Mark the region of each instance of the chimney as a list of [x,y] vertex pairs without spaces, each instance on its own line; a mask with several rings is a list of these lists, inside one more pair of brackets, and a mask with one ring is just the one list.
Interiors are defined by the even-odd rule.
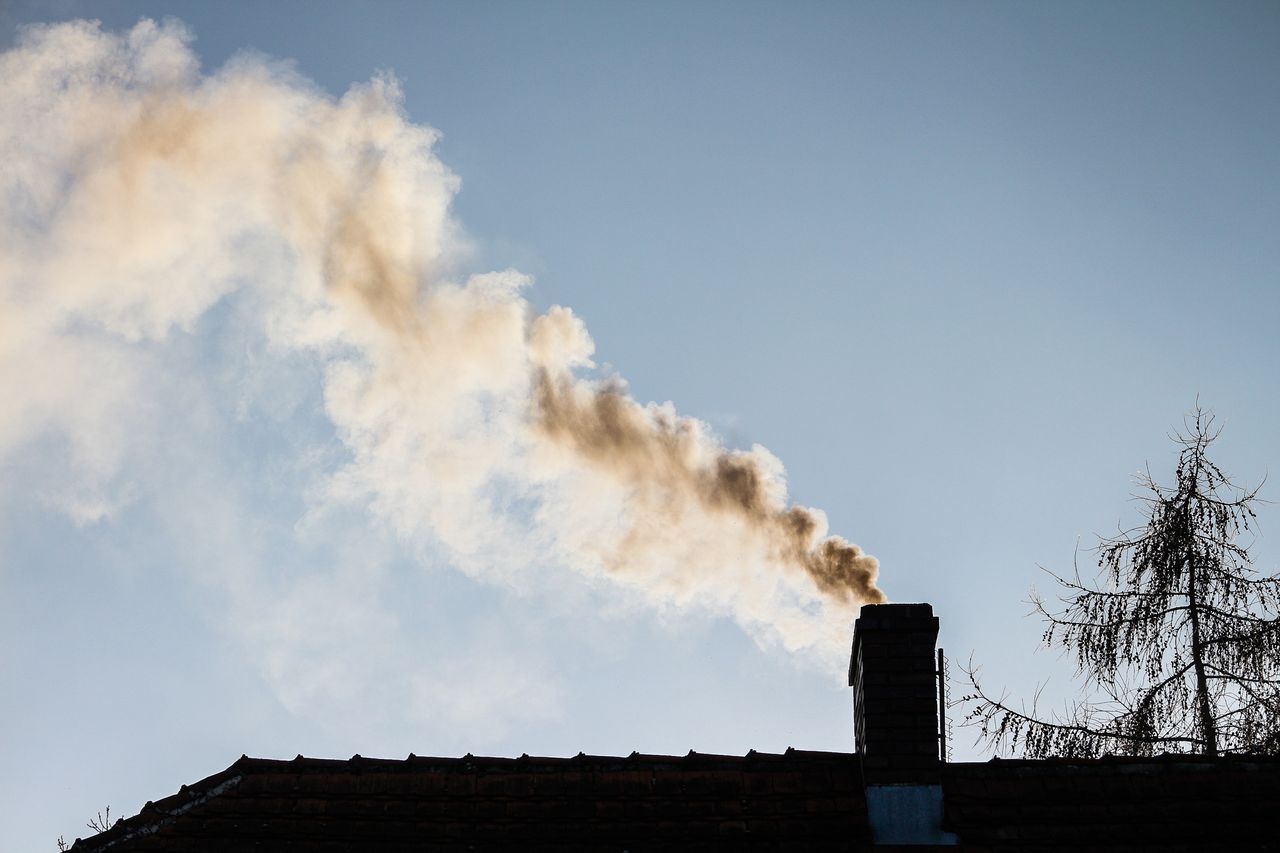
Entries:
[[863,606],[855,626],[848,682],[853,689],[856,751],[861,754],[868,781],[891,783],[925,783],[938,781],[939,750],[938,689],[935,652],[939,623],[929,604],[881,604]]
[[874,844],[889,846],[950,846],[958,844],[957,835],[944,829],[945,807],[941,772],[938,706],[939,696],[934,652],[940,623],[929,604],[884,604],[863,606],[855,627],[848,681],[853,689],[856,750],[862,760],[869,823]]

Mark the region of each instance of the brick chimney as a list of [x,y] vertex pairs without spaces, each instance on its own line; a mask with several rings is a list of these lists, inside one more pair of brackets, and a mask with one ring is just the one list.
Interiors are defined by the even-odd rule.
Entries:
[[929,783],[938,781],[939,749],[938,693],[935,648],[940,623],[930,604],[884,604],[863,606],[855,626],[848,682],[853,689],[856,751],[861,754],[868,783]]
[[956,834],[943,829],[945,808],[941,777],[937,678],[934,652],[940,623],[929,604],[863,605],[855,626],[848,681],[853,689],[856,751],[862,758],[868,817],[873,843],[878,846],[951,846],[959,843]]

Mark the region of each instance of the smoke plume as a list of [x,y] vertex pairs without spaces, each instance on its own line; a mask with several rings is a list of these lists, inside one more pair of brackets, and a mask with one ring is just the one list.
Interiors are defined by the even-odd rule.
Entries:
[[[687,512],[720,513],[735,517],[762,536],[774,563],[802,568],[820,591],[842,602],[874,602],[882,599],[875,585],[878,563],[856,546],[834,536],[818,541],[826,521],[814,510],[798,506],[786,507],[784,487],[761,449],[748,453],[720,448],[694,420],[676,417],[666,409],[645,409],[626,394],[625,388],[617,379],[590,385],[566,372],[554,376],[544,369],[535,374],[535,427],[550,438],[567,444],[590,466],[601,468],[628,485],[646,516],[673,518]],[[614,555],[621,570],[640,536],[638,528],[630,529]]]
[[244,55],[212,74],[202,73],[180,24],[143,21],[126,34],[110,34],[87,22],[30,28],[0,62],[0,389],[0,461],[50,434],[66,441],[79,473],[58,503],[84,522],[107,517],[127,495],[129,430],[105,426],[147,409],[146,359],[179,338],[211,334],[220,305],[239,304],[273,353],[313,364],[322,378],[325,414],[345,447],[346,459],[325,473],[311,504],[359,501],[400,536],[478,578],[521,585],[547,566],[561,566],[632,589],[657,607],[701,607],[730,615],[755,634],[794,649],[844,641],[856,605],[881,600],[875,559],[827,530],[822,512],[788,504],[783,467],[765,448],[727,450],[704,422],[677,414],[671,404],[639,404],[618,377],[600,374],[591,360],[594,347],[582,321],[564,306],[537,315],[522,294],[529,280],[514,270],[460,277],[468,243],[448,210],[460,183],[433,153],[437,132],[406,120],[395,80],[381,76],[334,99],[283,65]]

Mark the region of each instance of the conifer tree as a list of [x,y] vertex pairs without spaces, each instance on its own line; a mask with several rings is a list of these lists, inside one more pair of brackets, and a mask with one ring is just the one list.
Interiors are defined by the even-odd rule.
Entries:
[[1186,431],[1172,437],[1182,447],[1171,485],[1160,485],[1148,472],[1138,480],[1147,523],[1102,540],[1097,548],[1099,573],[1096,585],[1053,575],[1062,590],[1061,607],[1052,609],[1033,591],[1031,600],[1047,624],[1043,643],[1071,652],[1090,695],[1069,705],[1063,714],[1043,719],[1034,702],[1016,707],[985,692],[973,667],[967,670],[974,692],[962,699],[975,705],[965,719],[988,745],[1036,758],[1050,756],[1091,757],[1107,754],[1146,756],[1163,753],[1280,753],[1280,578],[1259,576],[1239,539],[1253,530],[1258,490],[1237,487],[1207,455],[1220,433],[1212,413],[1197,407],[1185,420]]

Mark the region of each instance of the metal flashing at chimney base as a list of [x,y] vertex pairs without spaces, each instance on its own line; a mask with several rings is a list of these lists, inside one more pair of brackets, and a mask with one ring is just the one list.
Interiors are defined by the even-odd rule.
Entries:
[[869,785],[866,789],[868,816],[873,842],[879,844],[948,846],[959,844],[957,835],[942,829],[944,809],[943,790],[941,785]]

